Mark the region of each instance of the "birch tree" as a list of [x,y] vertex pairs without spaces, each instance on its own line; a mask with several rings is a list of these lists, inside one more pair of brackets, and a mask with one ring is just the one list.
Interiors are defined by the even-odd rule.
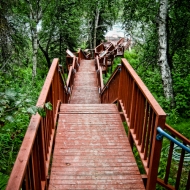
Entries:
[[36,1],[35,5],[34,6],[30,0],[27,1],[27,2],[29,6],[30,14],[30,26],[32,42],[33,54],[33,77],[35,77],[37,73],[37,61],[38,45],[38,29],[37,27],[39,23],[42,18],[42,8],[40,4],[40,1]]
[[28,6],[29,12],[28,16],[30,20],[29,25],[30,23],[31,38],[32,42],[33,58],[32,56],[33,64],[33,73],[32,71],[33,79],[37,74],[37,57],[39,45],[38,44],[38,27],[40,22],[42,18],[42,1],[40,0],[34,1],[30,0],[26,0],[26,5]]
[[161,75],[163,83],[163,87],[165,96],[167,99],[171,99],[173,101],[174,96],[173,95],[172,79],[171,74],[170,68],[168,63],[167,52],[167,34],[166,25],[167,19],[166,21],[168,10],[168,0],[160,0],[159,16],[158,23],[159,23],[158,30],[159,42],[159,46],[158,51],[159,49],[159,54],[158,63],[161,69]]
[[168,27],[167,23],[168,13],[168,0],[163,0],[157,1],[153,0],[139,1],[138,2],[134,1],[125,0],[125,6],[124,13],[126,28],[130,30],[137,26],[139,30],[138,33],[142,33],[143,43],[142,45],[147,48],[144,55],[145,61],[147,61],[147,65],[151,64],[155,64],[157,62],[159,66],[163,85],[163,89],[164,95],[167,100],[171,100],[171,104],[174,98],[173,91],[171,71],[170,67],[168,63],[168,41],[167,37]]

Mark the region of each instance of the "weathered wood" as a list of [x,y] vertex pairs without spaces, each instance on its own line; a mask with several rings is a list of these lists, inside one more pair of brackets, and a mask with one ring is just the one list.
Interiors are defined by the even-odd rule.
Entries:
[[111,188],[116,188],[125,189],[129,188],[138,189],[144,189],[144,185],[129,143],[123,126],[121,121],[120,114],[117,109],[116,105],[110,104],[83,104],[68,104],[70,105],[62,104],[60,108],[59,120],[58,124],[51,172],[49,189],[69,188],[80,189],[92,189]]

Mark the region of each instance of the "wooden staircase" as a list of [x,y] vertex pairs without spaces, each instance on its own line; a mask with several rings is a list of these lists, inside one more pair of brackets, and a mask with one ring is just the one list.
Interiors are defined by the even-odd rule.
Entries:
[[70,102],[72,104],[95,104],[100,103],[99,95],[98,91],[97,82],[97,74],[95,70],[95,60],[82,60],[80,64],[79,70],[76,74]]
[[74,85],[70,102],[70,104],[61,104],[59,112],[59,116],[52,165],[50,179],[49,189],[126,189],[144,189],[143,182],[134,157],[127,137],[118,111],[116,105],[112,104],[100,104],[94,60],[82,60],[79,70],[76,74]]

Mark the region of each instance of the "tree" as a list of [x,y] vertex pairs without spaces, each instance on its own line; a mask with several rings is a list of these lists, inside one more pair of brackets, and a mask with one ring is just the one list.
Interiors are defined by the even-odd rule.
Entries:
[[[150,50],[152,51],[144,52],[149,56],[148,60],[152,65],[151,61],[153,57],[153,62],[157,62],[160,68],[163,84],[163,88],[166,99],[171,100],[172,104],[174,96],[173,93],[173,89],[171,73],[170,67],[167,60],[168,60],[167,48],[168,44],[167,33],[167,26],[168,0],[161,0],[157,2],[153,0],[141,1],[143,0],[137,1],[139,2],[126,0],[124,2],[125,7],[124,12],[124,16],[126,20],[124,21],[126,28],[130,30],[133,26],[137,26],[141,28],[141,32],[145,35],[143,43],[149,43],[149,51],[153,44],[154,48]],[[156,52],[152,52],[153,49]],[[157,34],[154,33],[157,31]],[[152,42],[156,42],[156,44]],[[152,53],[152,57],[150,55]]]
[[167,99],[171,99],[173,103],[173,99],[174,97],[173,94],[173,90],[171,72],[170,67],[168,63],[167,50],[168,41],[167,38],[167,32],[166,25],[167,27],[166,21],[167,23],[168,5],[168,0],[160,0],[158,26],[158,32],[159,48],[158,46],[159,54],[158,63],[161,69],[161,75],[163,83],[164,92],[165,96]]
[[45,57],[49,67],[51,63],[50,60],[55,57],[59,57],[60,58],[60,62],[65,59],[65,53],[66,49],[70,49],[72,51],[76,51],[78,45],[80,33],[81,19],[83,11],[81,7],[80,6],[79,2],[73,1],[64,1],[60,0],[50,6],[48,6],[47,10],[44,14],[44,16],[42,20],[42,28],[40,32],[39,33],[39,46]]
[[109,0],[105,0],[97,1],[99,0],[94,0],[92,1],[85,1],[85,5],[84,3],[86,13],[85,18],[87,21],[87,25],[89,29],[88,31],[89,39],[89,45],[91,49],[95,48],[97,44],[101,43],[102,40],[104,40],[104,35],[107,30],[113,25],[116,20],[118,16],[120,5],[120,1],[115,0],[107,1]]

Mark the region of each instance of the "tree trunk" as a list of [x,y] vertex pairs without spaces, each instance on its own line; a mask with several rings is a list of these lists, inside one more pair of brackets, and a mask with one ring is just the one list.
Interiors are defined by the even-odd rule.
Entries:
[[173,102],[173,95],[172,80],[170,68],[168,63],[167,54],[167,34],[166,25],[167,19],[166,21],[167,16],[168,0],[160,0],[159,19],[159,26],[158,30],[159,40],[159,54],[158,63],[161,69],[161,75],[163,83],[164,94],[167,99],[171,99],[171,102]]
[[31,36],[32,40],[33,56],[33,73],[32,71],[33,78],[36,77],[37,71],[37,60],[38,46],[39,48],[38,43],[38,33],[37,26],[42,17],[42,10],[40,5],[40,1],[36,1],[35,7],[34,4],[33,5],[31,1],[25,1],[27,2],[30,9],[30,12],[29,17],[31,22],[30,24]]
[[45,51],[42,46],[41,46],[39,42],[39,47],[42,52],[44,55],[46,59],[48,66],[49,69],[51,66],[51,61],[48,53],[48,49],[47,47]]
[[98,8],[96,8],[95,22],[94,33],[94,50],[96,47],[96,41],[97,39],[96,40],[97,36],[97,31],[99,19],[99,14],[100,12]]
[[38,39],[37,26],[33,28],[32,36],[32,40],[33,44],[32,42],[33,50],[33,77],[36,77],[37,71],[36,72],[37,68],[37,58],[38,44]]

